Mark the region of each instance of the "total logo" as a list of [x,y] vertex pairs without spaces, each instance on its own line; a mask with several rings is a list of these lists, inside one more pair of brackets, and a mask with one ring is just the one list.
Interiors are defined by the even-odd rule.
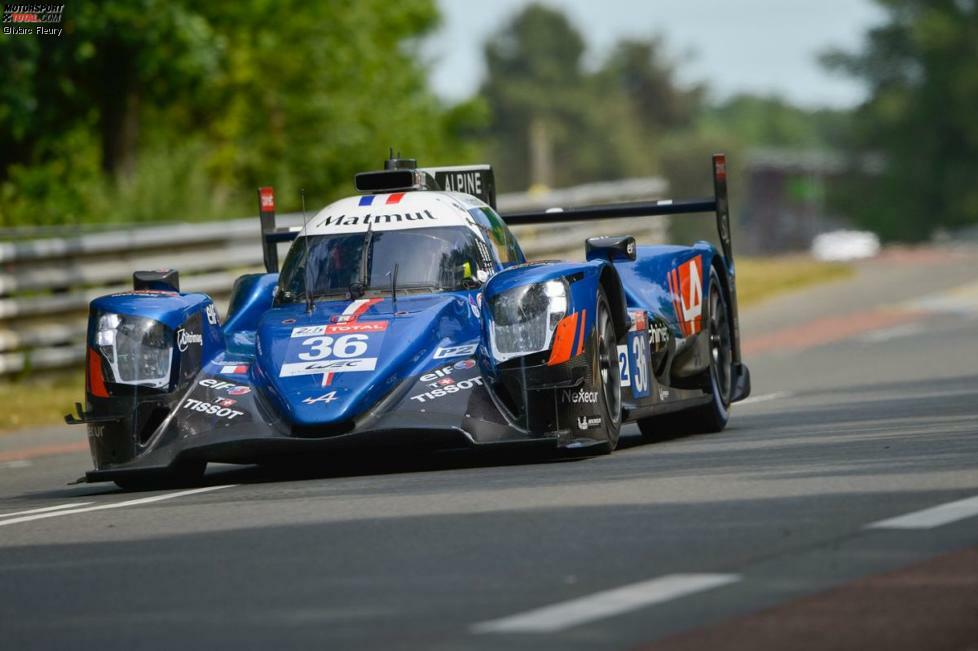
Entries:
[[376,333],[385,332],[388,326],[388,322],[384,321],[360,321],[356,322],[327,324],[298,327],[292,328],[291,338],[309,337],[333,334],[360,333]]
[[581,416],[577,418],[577,425],[579,430],[586,430],[600,426],[602,422],[601,417],[595,417]]
[[182,328],[178,330],[176,338],[179,351],[182,352],[186,351],[190,344],[202,345],[202,334],[189,332]]
[[561,395],[561,400],[563,403],[578,404],[593,404],[597,402],[598,396],[598,392],[586,392],[582,386],[577,392],[569,389],[562,390]]
[[232,420],[238,416],[242,415],[244,412],[232,409],[221,405],[188,398],[183,405],[183,409],[190,409],[198,412],[212,415],[230,420]]
[[251,392],[251,388],[233,383],[210,378],[199,381],[198,385],[210,388],[214,390],[224,390],[228,395],[237,396],[245,395]]

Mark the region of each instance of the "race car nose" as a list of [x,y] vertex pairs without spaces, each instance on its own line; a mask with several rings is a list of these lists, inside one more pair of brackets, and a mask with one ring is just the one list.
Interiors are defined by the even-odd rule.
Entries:
[[297,434],[305,436],[326,436],[352,429],[354,420],[373,410],[407,378],[423,373],[438,362],[425,362],[448,341],[470,341],[479,336],[479,323],[465,298],[446,293],[439,295],[406,296],[399,299],[396,315],[388,298],[372,304],[354,319],[332,319],[348,309],[340,305],[319,305],[311,316],[301,308],[293,313],[277,315],[262,326],[259,336],[259,362],[272,387],[278,410]]

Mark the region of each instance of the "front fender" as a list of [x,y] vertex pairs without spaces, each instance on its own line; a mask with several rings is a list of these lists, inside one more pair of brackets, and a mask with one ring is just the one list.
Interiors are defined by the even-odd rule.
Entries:
[[[205,294],[147,290],[138,290],[100,297],[91,302],[87,341],[86,388],[86,415],[90,416],[88,427],[93,458],[97,468],[129,461],[141,453],[153,433],[168,416],[176,396],[182,395],[193,383],[201,368],[225,348],[213,301]],[[169,340],[170,353],[169,374],[165,384],[149,386],[135,378],[117,377],[118,369],[132,365],[127,360],[134,352],[131,347],[122,348],[117,338],[100,342],[99,323],[104,315],[115,315],[123,322],[134,317],[152,320]]]
[[[567,345],[563,338],[570,335],[566,332],[573,321],[575,342],[579,342],[581,338],[593,329],[598,288],[604,275],[613,274],[617,280],[617,274],[608,262],[601,260],[580,263],[568,262],[534,263],[512,267],[494,275],[485,286],[483,296],[485,308],[482,315],[483,337],[487,344],[487,355],[491,370],[498,365],[492,354],[493,300],[496,296],[521,286],[544,283],[548,281],[564,279],[568,286],[567,308],[564,317],[557,327],[549,348],[545,351],[535,351],[527,356],[549,355],[550,362],[566,361],[567,357],[563,351],[555,351],[554,346]],[[580,348],[576,343],[571,346],[570,357]],[[557,354],[559,359],[552,359],[553,354]]]

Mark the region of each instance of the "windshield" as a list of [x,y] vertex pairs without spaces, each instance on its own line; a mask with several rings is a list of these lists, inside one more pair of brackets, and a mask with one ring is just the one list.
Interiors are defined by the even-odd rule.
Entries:
[[479,269],[490,271],[492,265],[474,233],[470,229],[454,226],[308,236],[308,243],[301,238],[291,247],[280,275],[280,300],[287,302],[304,299],[306,295],[306,244],[310,263],[308,282],[312,285],[312,297],[346,296],[352,284],[363,283],[365,290],[390,291],[393,271],[397,264],[397,290],[423,289],[429,291],[447,291],[465,288],[466,278],[473,278]]

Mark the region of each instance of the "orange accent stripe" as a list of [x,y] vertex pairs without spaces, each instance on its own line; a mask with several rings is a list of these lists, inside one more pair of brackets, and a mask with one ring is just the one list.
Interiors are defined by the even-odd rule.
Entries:
[[574,344],[578,317],[578,313],[574,313],[563,318],[558,324],[555,333],[551,355],[547,364],[551,366],[563,363],[570,359],[572,349]]
[[578,346],[575,355],[579,355],[583,353],[584,347],[584,342],[586,335],[585,325],[586,323],[586,309],[582,309],[581,313],[580,334],[578,341]]
[[670,291],[672,295],[672,301],[677,321],[681,334],[685,335],[684,323],[682,319],[682,314],[678,299],[677,279],[675,278],[676,270],[672,270],[667,275],[669,281]]
[[87,351],[88,362],[87,387],[90,393],[96,397],[105,398],[109,397],[102,374],[101,367],[101,360],[95,351],[89,347]]
[[822,318],[802,324],[747,338],[742,343],[742,353],[755,355],[780,350],[796,351],[844,340],[871,331],[916,321],[924,316],[924,312],[896,312],[881,310],[871,310],[864,312],[860,312]]

